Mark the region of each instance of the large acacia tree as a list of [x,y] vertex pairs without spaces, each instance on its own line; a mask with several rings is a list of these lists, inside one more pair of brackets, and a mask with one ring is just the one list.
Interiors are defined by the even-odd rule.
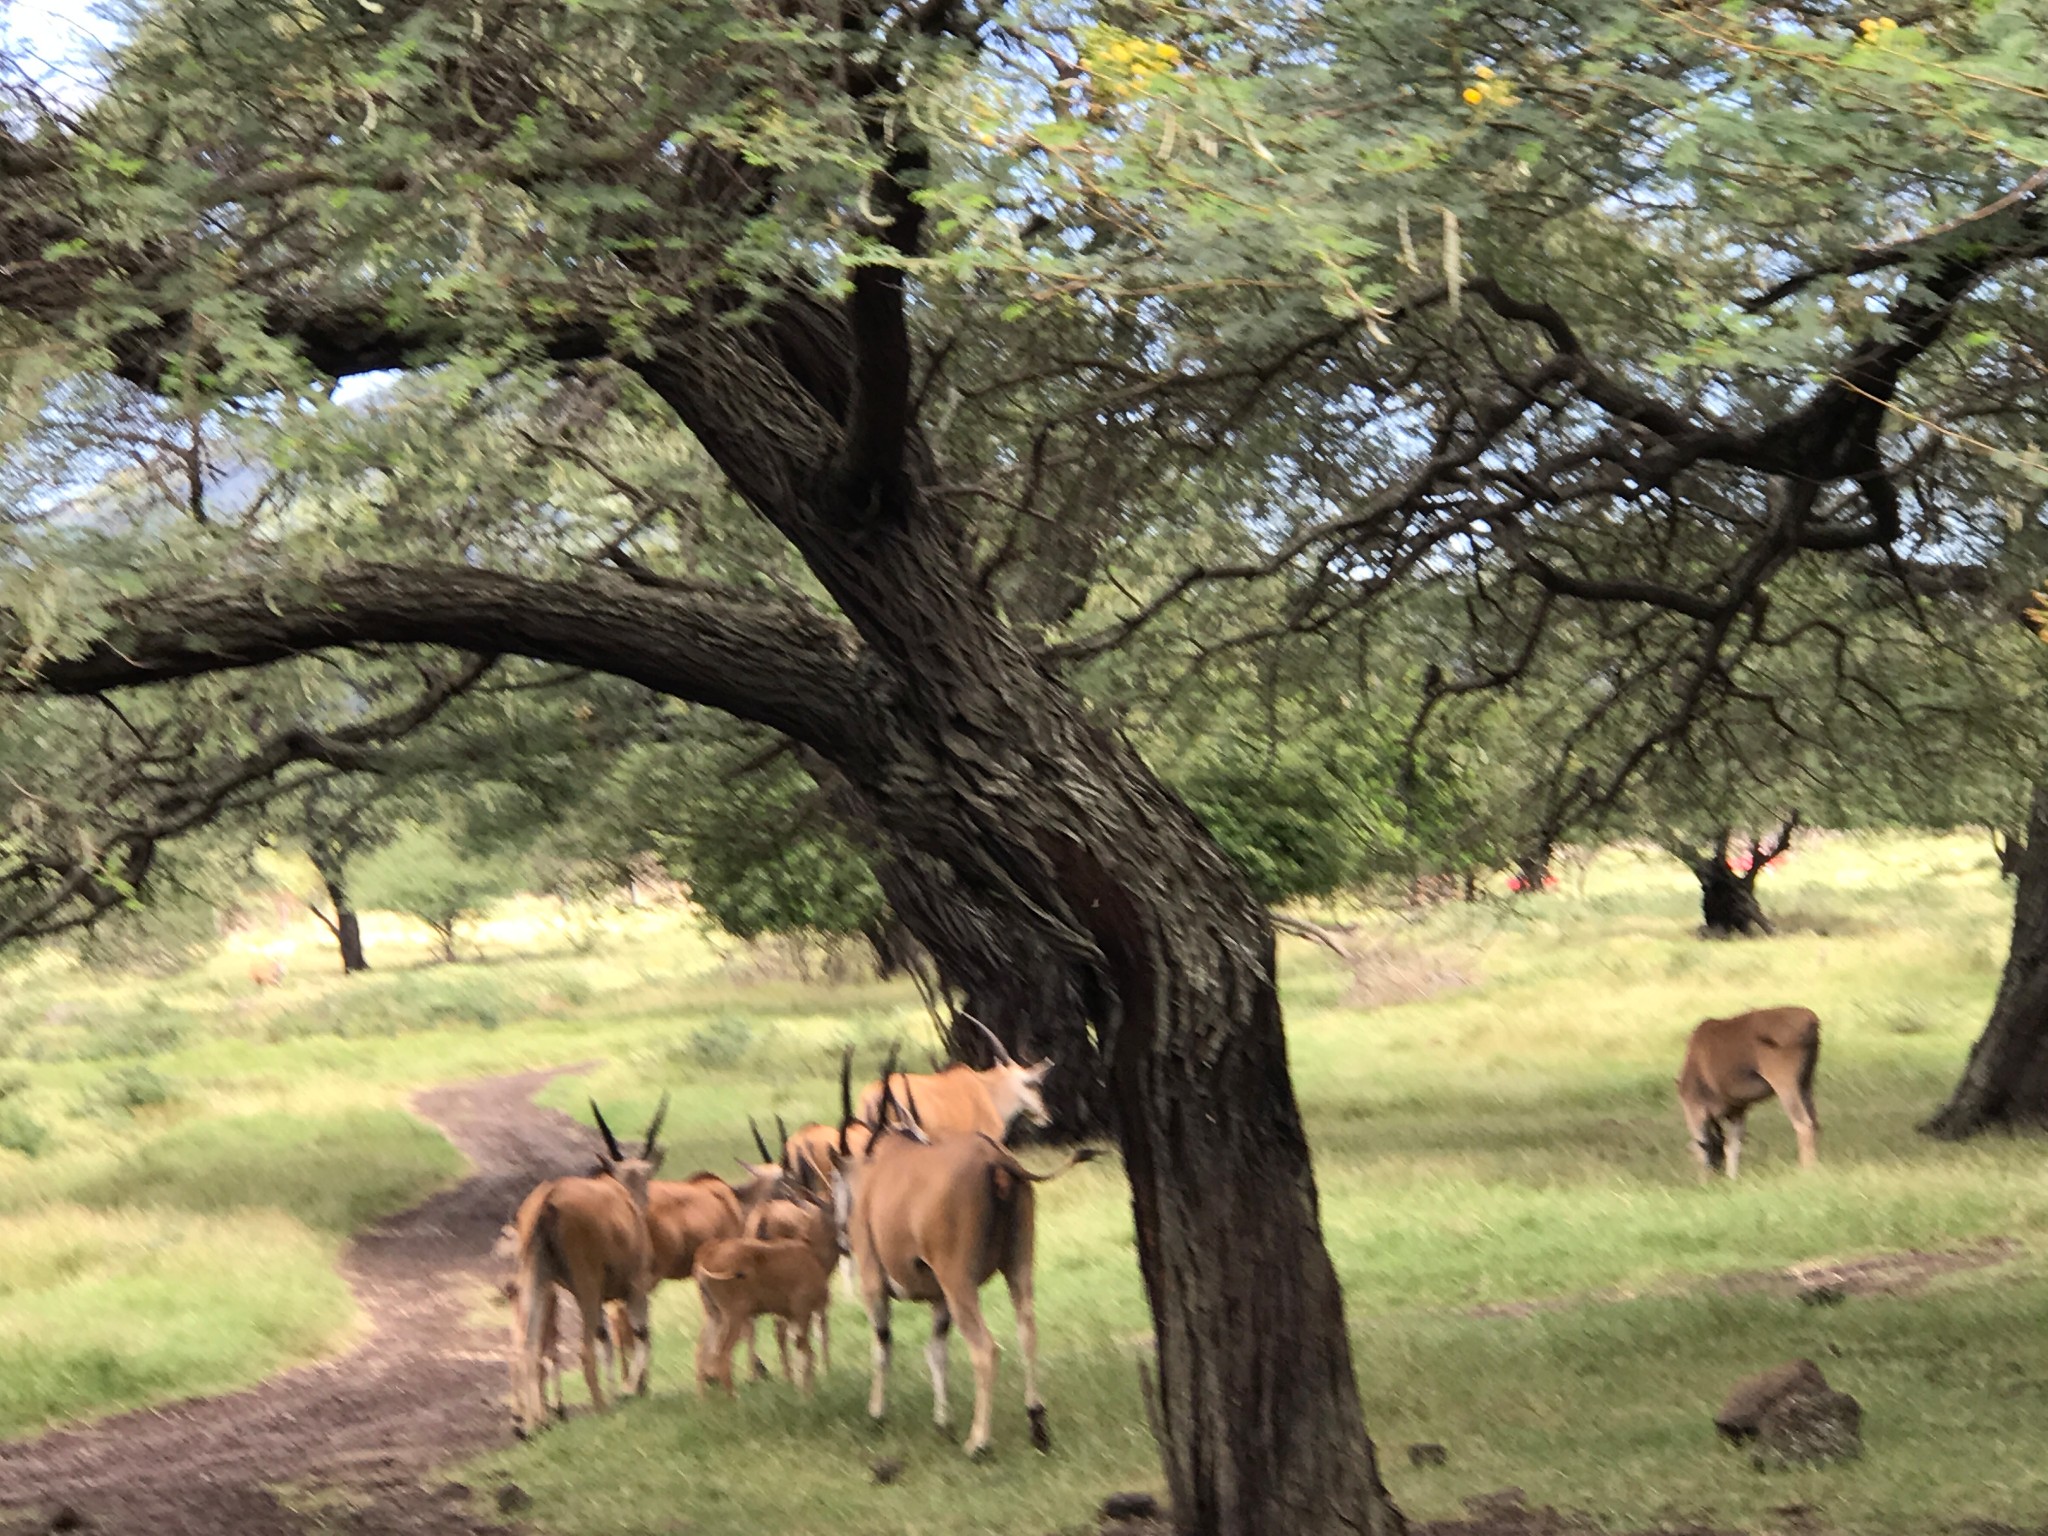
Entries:
[[1178,1520],[1204,1534],[1389,1531],[1285,1056],[1269,919],[1238,869],[1071,681],[1077,668],[1174,617],[1196,589],[1279,581],[1273,623],[1327,627],[1408,583],[1467,568],[1533,621],[1615,605],[1651,616],[1675,723],[1718,687],[1783,570],[1821,558],[1927,564],[1884,436],[1909,380],[1969,378],[1980,356],[1949,345],[1966,308],[2016,377],[2031,266],[2048,244],[2020,128],[2039,50],[2022,6],[1954,6],[1895,44],[1826,9],[1758,17],[1678,7],[1249,7],[1217,21],[1136,4],[1032,14],[967,5],[358,0],[165,0],[142,11],[88,107],[14,94],[0,141],[0,302],[17,384],[60,406],[94,369],[155,395],[182,421],[237,402],[290,440],[324,408],[309,378],[432,369],[459,401],[520,368],[567,375],[682,427],[717,475],[683,506],[620,505],[611,523],[552,498],[421,507],[388,464],[366,464],[363,498],[321,517],[198,521],[122,564],[41,528],[7,569],[17,686],[95,696],[362,645],[441,646],[599,670],[781,732],[878,841],[880,884],[944,973],[973,981],[1021,958],[1109,1084],[1157,1342],[1155,1417]]

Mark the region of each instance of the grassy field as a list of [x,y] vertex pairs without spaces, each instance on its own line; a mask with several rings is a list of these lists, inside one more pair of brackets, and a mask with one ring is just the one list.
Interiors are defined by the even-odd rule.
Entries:
[[[1284,957],[1292,1061],[1317,1153],[1327,1235],[1346,1288],[1366,1408],[1398,1500],[1424,1517],[1503,1485],[1628,1526],[1677,1514],[1768,1532],[1795,1503],[1841,1532],[1911,1533],[1966,1518],[2039,1523],[2048,1513],[2048,1369],[2037,1322],[2048,1302],[2048,1194],[2038,1142],[1934,1145],[1912,1131],[1951,1083],[1995,988],[2008,900],[1982,841],[1834,838],[1809,845],[1763,886],[1787,934],[1767,943],[1702,944],[1687,877],[1674,865],[1614,851],[1569,874],[1554,897],[1364,919],[1357,967],[1291,940]],[[672,1166],[730,1166],[749,1113],[828,1114],[836,1047],[918,1035],[920,1013],[902,989],[750,978],[677,919],[647,913],[573,936],[528,903],[484,936],[489,964],[405,969],[425,954],[393,929],[372,930],[377,975],[341,982],[303,934],[284,988],[253,992],[246,946],[175,982],[104,985],[48,959],[9,973],[0,1041],[1,1141],[10,1107],[48,1131],[39,1157],[0,1152],[0,1433],[183,1391],[219,1389],[346,1340],[350,1307],[327,1269],[342,1232],[446,1179],[454,1159],[399,1109],[411,1087],[489,1071],[598,1059],[589,1078],[556,1082],[547,1097],[573,1111],[590,1090],[632,1124],[672,1088]],[[1081,1525],[1104,1491],[1158,1485],[1136,1385],[1146,1326],[1117,1169],[1098,1163],[1044,1191],[1040,1239],[1041,1353],[1058,1454],[1026,1450],[1014,1357],[1006,1353],[993,1462],[973,1467],[929,1429],[922,1318],[902,1308],[888,1426],[864,1421],[866,1338],[856,1306],[837,1307],[834,1368],[810,1404],[776,1383],[700,1405],[686,1389],[696,1301],[678,1286],[656,1299],[655,1396],[604,1420],[581,1419],[463,1475],[513,1477],[535,1496],[534,1522],[566,1533],[733,1530],[783,1536],[825,1528],[1030,1536]],[[1827,1030],[1819,1081],[1823,1168],[1800,1176],[1782,1115],[1759,1109],[1739,1185],[1702,1187],[1692,1171],[1670,1087],[1684,1033],[1700,1016],[1790,1000],[1817,1008]],[[1708,1417],[1735,1377],[1808,1353],[1865,1403],[1867,1456],[1850,1466],[1761,1476],[1714,1440]],[[1826,1309],[1716,1287],[1712,1277],[1813,1259],[1956,1247],[1996,1235],[2021,1245],[2013,1262]],[[219,1283],[227,1255],[262,1255],[263,1287]],[[1420,1439],[1449,1446],[1446,1467],[1411,1469],[1399,1448]],[[955,1414],[964,1417],[970,1372],[955,1349]],[[989,1311],[1007,1349],[1011,1323],[997,1287]],[[883,1456],[904,1464],[887,1488],[868,1471]]]

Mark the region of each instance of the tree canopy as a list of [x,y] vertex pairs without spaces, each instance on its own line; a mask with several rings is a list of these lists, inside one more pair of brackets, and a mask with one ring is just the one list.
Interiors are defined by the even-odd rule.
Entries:
[[[1087,687],[1097,668],[1190,676],[1287,638],[1375,637],[1430,717],[1498,697],[1555,743],[1553,824],[1599,812],[1723,721],[1771,722],[1778,675],[1854,693],[1867,634],[1998,623],[2039,543],[2042,202],[2040,17],[2020,0],[1944,4],[1896,23],[1839,6],[1256,4],[1216,16],[1141,4],[1065,7],[405,0],[160,0],[138,7],[88,99],[51,100],[22,69],[0,78],[0,317],[8,394],[7,655],[15,688],[93,700],[159,687],[163,724],[206,748],[142,780],[150,825],[208,813],[223,776],[248,785],[380,738],[480,664],[432,672],[397,711],[269,734],[207,709],[265,666],[314,677],[319,653],[433,646],[611,676],[783,736],[839,812],[871,833],[875,880],[949,983],[1010,1032],[1055,1019],[1063,1064],[1101,1085],[1123,1149],[1158,1349],[1154,1408],[1177,1518],[1197,1532],[1398,1530],[1373,1466],[1286,1061],[1264,902]],[[11,932],[66,921],[136,871],[138,839],[97,835],[53,861],[19,844]],[[245,459],[323,475],[316,501],[208,493],[208,442],[234,431]],[[135,422],[170,447],[112,502],[80,504],[78,465]],[[353,409],[334,379],[404,369],[394,409]],[[1278,1376],[1261,1356],[1271,1337],[1296,1339],[1302,1368]]]

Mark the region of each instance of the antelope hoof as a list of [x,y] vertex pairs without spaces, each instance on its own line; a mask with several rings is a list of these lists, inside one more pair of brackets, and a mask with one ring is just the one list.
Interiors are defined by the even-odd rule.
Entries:
[[753,1362],[752,1379],[756,1381],[762,1381],[770,1378],[771,1373],[765,1362],[757,1359]]
[[991,1454],[991,1442],[985,1439],[978,1442],[970,1443],[965,1450],[969,1461],[980,1462],[987,1460]]
[[1033,1405],[1027,1411],[1030,1427],[1031,1441],[1035,1449],[1042,1453],[1049,1453],[1052,1447],[1052,1442],[1047,1421],[1046,1411],[1044,1405]]

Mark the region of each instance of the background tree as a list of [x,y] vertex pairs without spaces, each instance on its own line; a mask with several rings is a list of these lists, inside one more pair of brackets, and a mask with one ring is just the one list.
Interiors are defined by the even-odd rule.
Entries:
[[316,898],[308,901],[309,909],[335,939],[345,975],[370,969],[363,947],[359,914],[352,892],[352,870],[361,857],[383,845],[396,832],[391,823],[389,779],[358,777],[317,782],[300,791],[287,820],[320,882],[326,905]]
[[413,916],[434,930],[443,962],[455,961],[458,929],[481,916],[493,904],[520,891],[523,872],[515,861],[501,854],[481,855],[462,846],[443,825],[410,823],[398,828],[388,843],[358,862],[356,881],[362,900],[372,907]]
[[[344,647],[432,643],[610,673],[791,737],[877,842],[876,879],[951,983],[977,987],[1004,955],[1073,1003],[1064,1048],[1110,1084],[1158,1347],[1155,1415],[1177,1519],[1197,1532],[1398,1530],[1372,1461],[1285,1055],[1266,910],[1196,818],[1072,684],[1076,669],[1184,612],[1197,589],[1278,583],[1277,623],[1329,631],[1411,586],[1460,582],[1488,659],[1479,686],[1551,652],[1560,625],[1604,625],[1636,661],[1606,694],[1646,698],[1647,731],[1584,791],[1597,803],[1635,758],[1683,737],[1744,655],[1774,639],[1773,585],[1829,560],[1873,591],[1948,587],[1999,526],[1985,500],[1925,493],[1923,448],[1897,422],[1964,432],[2035,390],[2033,273],[2045,243],[2030,123],[2043,50],[2024,6],[1950,7],[1882,39],[1834,14],[1702,17],[1613,1],[1573,16],[1440,7],[1259,7],[1175,20],[1104,7],[1013,25],[957,4],[793,14],[771,30],[726,7],[310,6],[293,26],[225,0],[165,0],[137,16],[99,100],[59,113],[17,86],[0,152],[0,295],[39,397],[103,366],[186,413],[232,397],[304,451],[362,455],[349,493],[298,519],[186,517],[181,543],[131,541],[85,568],[27,514],[8,600],[19,686],[93,695]],[[304,377],[434,365],[438,404],[345,431]],[[573,422],[599,408],[642,459],[681,466],[679,424],[702,452],[695,495],[648,498],[605,457],[578,459]],[[1289,1338],[1296,1369],[1271,1370],[1271,1339]]]

